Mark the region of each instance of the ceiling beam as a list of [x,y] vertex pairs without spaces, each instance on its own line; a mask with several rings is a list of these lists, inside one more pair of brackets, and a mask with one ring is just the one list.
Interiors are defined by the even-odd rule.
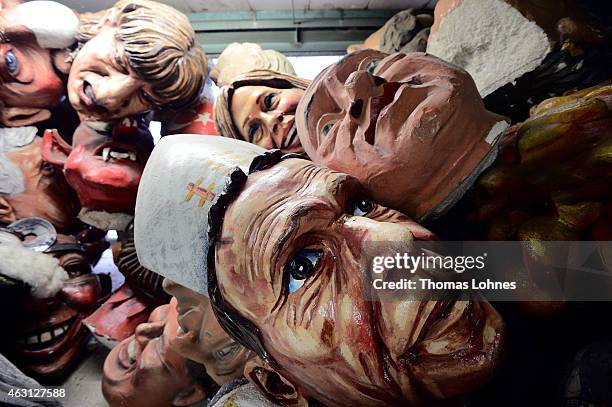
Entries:
[[273,49],[288,55],[327,54],[343,54],[349,44],[363,41],[367,36],[378,29],[399,10],[280,10],[278,11],[247,11],[191,13],[189,18],[198,36],[199,41],[210,56],[217,56],[230,42],[256,42],[265,49]]

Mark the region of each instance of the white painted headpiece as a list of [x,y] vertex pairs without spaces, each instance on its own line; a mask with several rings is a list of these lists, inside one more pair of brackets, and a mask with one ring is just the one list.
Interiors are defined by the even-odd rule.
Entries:
[[198,135],[172,135],[161,139],[154,149],[147,163],[140,182],[136,203],[134,226],[135,246],[140,263],[151,270],[201,294],[208,295],[207,270],[209,219],[211,207],[216,204],[230,178],[238,171],[245,177],[249,172],[249,167],[255,158],[264,154],[266,150],[253,144],[229,138]]

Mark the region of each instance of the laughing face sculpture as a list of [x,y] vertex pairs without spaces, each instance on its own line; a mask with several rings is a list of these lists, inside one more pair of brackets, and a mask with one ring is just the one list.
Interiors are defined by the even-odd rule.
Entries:
[[296,118],[300,139],[308,155],[317,163],[338,171],[349,173],[359,179],[374,199],[420,219],[443,212],[459,199],[476,178],[495,158],[497,138],[508,125],[503,117],[486,111],[472,80],[467,73],[436,58],[422,53],[388,55],[374,50],[364,50],[349,55],[320,73],[307,90],[299,105]]
[[255,70],[237,77],[229,84],[222,87],[215,103],[215,126],[219,135],[249,142],[265,148],[277,148],[287,153],[300,153],[304,150],[300,144],[295,125],[296,108],[310,81],[286,74],[269,70]]
[[46,160],[63,169],[67,180],[77,193],[82,207],[80,218],[86,222],[105,230],[113,228],[124,230],[131,219],[133,213],[137,190],[141,175],[153,145],[152,139],[144,121],[125,118],[120,125],[103,126],[98,129],[93,128],[95,123],[85,122],[80,125],[73,137],[73,145],[69,146],[55,131],[46,131],[44,138],[44,155]]
[[161,107],[167,107],[180,110],[197,102],[208,72],[206,55],[197,42],[194,31],[185,15],[164,4],[147,0],[121,0],[104,13],[86,14],[80,16],[81,23],[78,36],[80,47],[71,66],[67,87],[69,100],[81,117],[88,120],[108,121],[142,113]]
[[36,1],[20,4],[4,0],[0,2],[0,122],[6,126],[27,126],[47,119],[51,116],[50,109],[60,103],[65,95],[65,79],[69,65],[65,61],[68,55],[65,49],[75,42],[78,19],[74,12],[65,6],[51,1]]
[[[365,249],[373,242],[392,242],[407,245],[415,239],[432,239],[432,234],[404,215],[369,200],[357,179],[298,158],[281,159],[279,151],[269,153],[244,143],[220,138],[202,140],[193,136],[172,136],[160,141],[144,173],[138,197],[135,224],[135,244],[143,264],[183,285],[209,295],[219,322],[237,340],[261,357],[248,364],[244,375],[275,402],[286,405],[305,405],[306,400],[316,400],[326,405],[429,405],[440,400],[461,396],[490,379],[498,363],[504,335],[502,319],[488,303],[479,301],[445,302],[407,300],[380,301],[367,299],[368,280]],[[199,199],[186,199],[185,187],[191,185]],[[168,235],[167,230],[182,231]]]

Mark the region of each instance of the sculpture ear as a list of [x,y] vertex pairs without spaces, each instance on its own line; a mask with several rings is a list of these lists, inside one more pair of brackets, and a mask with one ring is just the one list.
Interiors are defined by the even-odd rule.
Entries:
[[0,195],[0,222],[7,223],[5,224],[10,224],[16,221],[16,215],[14,209],[8,200],[4,197]]
[[43,138],[42,151],[42,156],[45,161],[62,168],[72,150],[71,146],[66,141],[62,139],[57,130],[53,129],[54,130],[45,130]]
[[297,390],[293,384],[279,373],[271,368],[268,364],[264,362],[258,357],[253,357],[245,365],[244,372],[244,376],[260,390],[270,401],[283,406],[295,406],[304,407],[308,405],[307,401],[303,397]]
[[206,393],[203,387],[199,384],[194,384],[193,386],[186,389],[178,393],[175,397],[173,401],[173,406],[180,407],[189,406],[198,403],[206,398]]

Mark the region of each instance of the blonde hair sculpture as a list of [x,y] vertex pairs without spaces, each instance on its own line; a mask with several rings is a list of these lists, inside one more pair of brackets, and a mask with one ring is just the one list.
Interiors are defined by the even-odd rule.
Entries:
[[123,48],[129,65],[140,78],[152,85],[153,91],[153,104],[157,107],[167,107],[177,110],[192,106],[198,102],[208,73],[207,56],[197,41],[196,35],[186,16],[174,8],[164,4],[148,0],[121,0],[110,9],[95,13],[80,14],[81,25],[76,39],[81,44],[87,42],[99,32],[101,24],[109,22],[118,28],[116,38]]
[[305,90],[312,81],[295,76],[264,69],[249,71],[237,77],[229,84],[221,88],[214,105],[214,122],[218,135],[235,139],[244,140],[240,132],[235,125],[231,112],[232,98],[235,90],[244,86],[265,86],[280,89],[284,89],[295,88]]

